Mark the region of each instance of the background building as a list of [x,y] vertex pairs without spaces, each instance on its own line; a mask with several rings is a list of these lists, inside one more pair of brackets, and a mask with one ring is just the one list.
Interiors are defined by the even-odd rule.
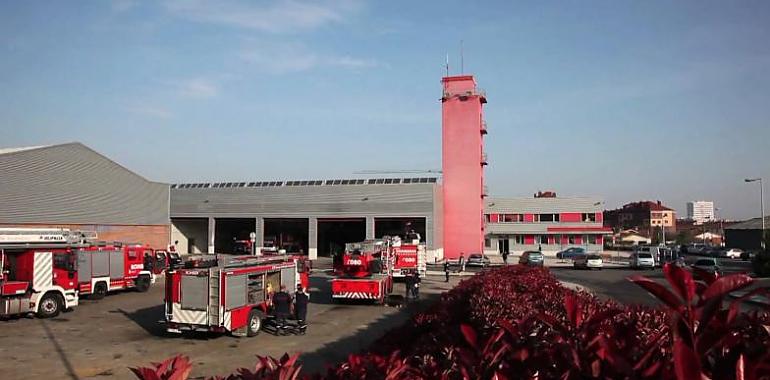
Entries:
[[[747,250],[757,251],[761,249],[762,233],[762,222],[761,218],[755,218],[744,222],[733,224],[724,228],[726,246],[732,248],[739,248]],[[765,216],[765,224],[770,226],[770,217]]]
[[[656,202],[650,201],[641,201],[627,204],[621,208],[604,212],[604,225],[616,231],[632,229],[645,236],[651,237],[659,233],[665,228],[666,235],[676,233],[676,212],[672,209],[663,205],[660,200]],[[671,240],[674,236],[668,235],[666,240]]]
[[387,235],[403,235],[407,229],[414,229],[426,244],[430,255],[442,256],[441,231],[441,188],[436,178],[419,178],[355,179],[177,184],[171,186],[171,207],[172,241],[179,241],[177,248],[183,253],[220,252],[232,252],[234,240],[248,240],[250,232],[256,232],[256,250],[271,243],[283,247],[291,246],[295,251],[308,254],[311,259],[342,252],[345,243],[377,238]]
[[149,181],[80,143],[69,143],[58,145],[22,148],[0,149],[0,227],[59,227],[97,232],[99,240],[144,243],[156,248],[166,248],[169,236],[169,185]]
[[704,222],[711,221],[715,219],[715,212],[714,203],[711,201],[696,201],[692,202],[687,202],[687,218],[694,221],[699,224]]
[[554,254],[559,251],[572,246],[583,247],[590,251],[599,251],[603,249],[604,236],[611,233],[611,229],[603,227],[603,215],[600,200],[592,198],[557,198],[554,193],[552,197],[516,198],[490,198],[486,204],[485,215],[487,224],[486,228],[485,251],[498,252],[520,253],[526,250],[536,250],[540,248],[547,254]]

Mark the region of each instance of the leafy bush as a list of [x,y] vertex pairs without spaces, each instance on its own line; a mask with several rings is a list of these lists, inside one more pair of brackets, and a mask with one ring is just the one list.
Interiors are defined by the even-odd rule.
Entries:
[[[347,361],[331,367],[323,374],[301,378],[334,379],[588,379],[596,378],[663,379],[770,379],[770,316],[765,312],[741,312],[741,303],[745,297],[725,305],[727,293],[750,286],[753,280],[744,274],[718,278],[701,272],[697,282],[688,271],[668,265],[664,269],[669,288],[640,276],[630,279],[661,300],[664,306],[660,308],[625,306],[609,301],[601,301],[589,294],[565,289],[546,269],[512,266],[486,272],[466,280],[443,296],[441,300],[426,312],[414,316],[411,322],[389,332],[365,353],[350,355]],[[260,358],[255,370],[240,369],[227,379],[296,379],[302,376],[295,358],[284,357],[280,360]],[[154,377],[154,368],[132,369],[142,379],[164,379],[170,377]],[[184,379],[190,368],[179,368],[183,375],[174,379]],[[746,297],[768,290],[761,289],[747,293]],[[156,366],[156,370],[166,370],[172,366]]]

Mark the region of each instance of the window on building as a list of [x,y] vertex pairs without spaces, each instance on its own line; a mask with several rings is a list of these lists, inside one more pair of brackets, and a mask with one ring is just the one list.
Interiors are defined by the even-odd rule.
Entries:
[[554,244],[558,245],[561,244],[561,235],[555,235],[554,234],[553,239]]
[[540,215],[535,215],[537,220],[538,218],[540,222],[559,222],[559,214],[538,214]]
[[568,235],[568,243],[571,244],[576,244],[576,240],[574,235]]
[[524,244],[524,235],[513,235],[514,244],[516,244],[520,245]]
[[540,222],[540,214],[534,214],[533,217],[533,222],[537,223]]
[[487,248],[491,248],[491,239],[487,238],[485,238],[484,243],[485,247]]
[[594,213],[583,213],[581,217],[581,219],[585,222],[596,222],[596,214]]
[[548,235],[540,235],[539,238],[538,243],[542,245],[547,245],[548,243]]
[[588,244],[597,244],[597,235],[588,235]]
[[500,217],[500,221],[504,223],[518,223],[522,221],[523,221],[523,215],[519,214],[501,214]]
[[484,219],[486,223],[490,223],[491,221],[491,215],[489,214],[485,214]]

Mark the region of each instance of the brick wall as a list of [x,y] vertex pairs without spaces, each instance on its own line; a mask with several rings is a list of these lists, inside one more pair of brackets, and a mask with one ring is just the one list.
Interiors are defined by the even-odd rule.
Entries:
[[106,241],[117,241],[127,243],[138,243],[149,246],[156,249],[165,249],[169,243],[170,229],[170,225],[98,225],[76,224],[0,224],[0,227],[21,228],[67,228],[71,230],[96,231],[99,240]]

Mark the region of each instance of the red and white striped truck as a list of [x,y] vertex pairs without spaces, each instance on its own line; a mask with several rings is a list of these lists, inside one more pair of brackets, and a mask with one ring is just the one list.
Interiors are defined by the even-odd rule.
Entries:
[[34,314],[42,318],[56,317],[59,313],[78,305],[81,295],[89,294],[99,299],[110,291],[120,289],[135,288],[139,291],[147,291],[154,280],[154,274],[144,269],[144,254],[149,248],[134,245],[96,244],[89,241],[83,233],[61,229],[43,229],[1,228],[0,236],[0,316]]
[[261,330],[263,319],[270,313],[269,297],[283,285],[292,293],[300,283],[306,290],[308,284],[307,266],[299,259],[286,255],[258,256],[208,255],[189,260],[179,269],[169,269],[166,274],[165,311],[166,328],[168,332],[179,333],[187,331],[228,332],[236,336],[254,336]]
[[383,305],[393,289],[393,278],[392,274],[393,262],[392,251],[388,240],[369,240],[358,243],[350,243],[346,245],[346,249],[339,265],[335,270],[335,278],[331,279],[332,299],[337,300],[349,299],[358,300],[371,300]]

